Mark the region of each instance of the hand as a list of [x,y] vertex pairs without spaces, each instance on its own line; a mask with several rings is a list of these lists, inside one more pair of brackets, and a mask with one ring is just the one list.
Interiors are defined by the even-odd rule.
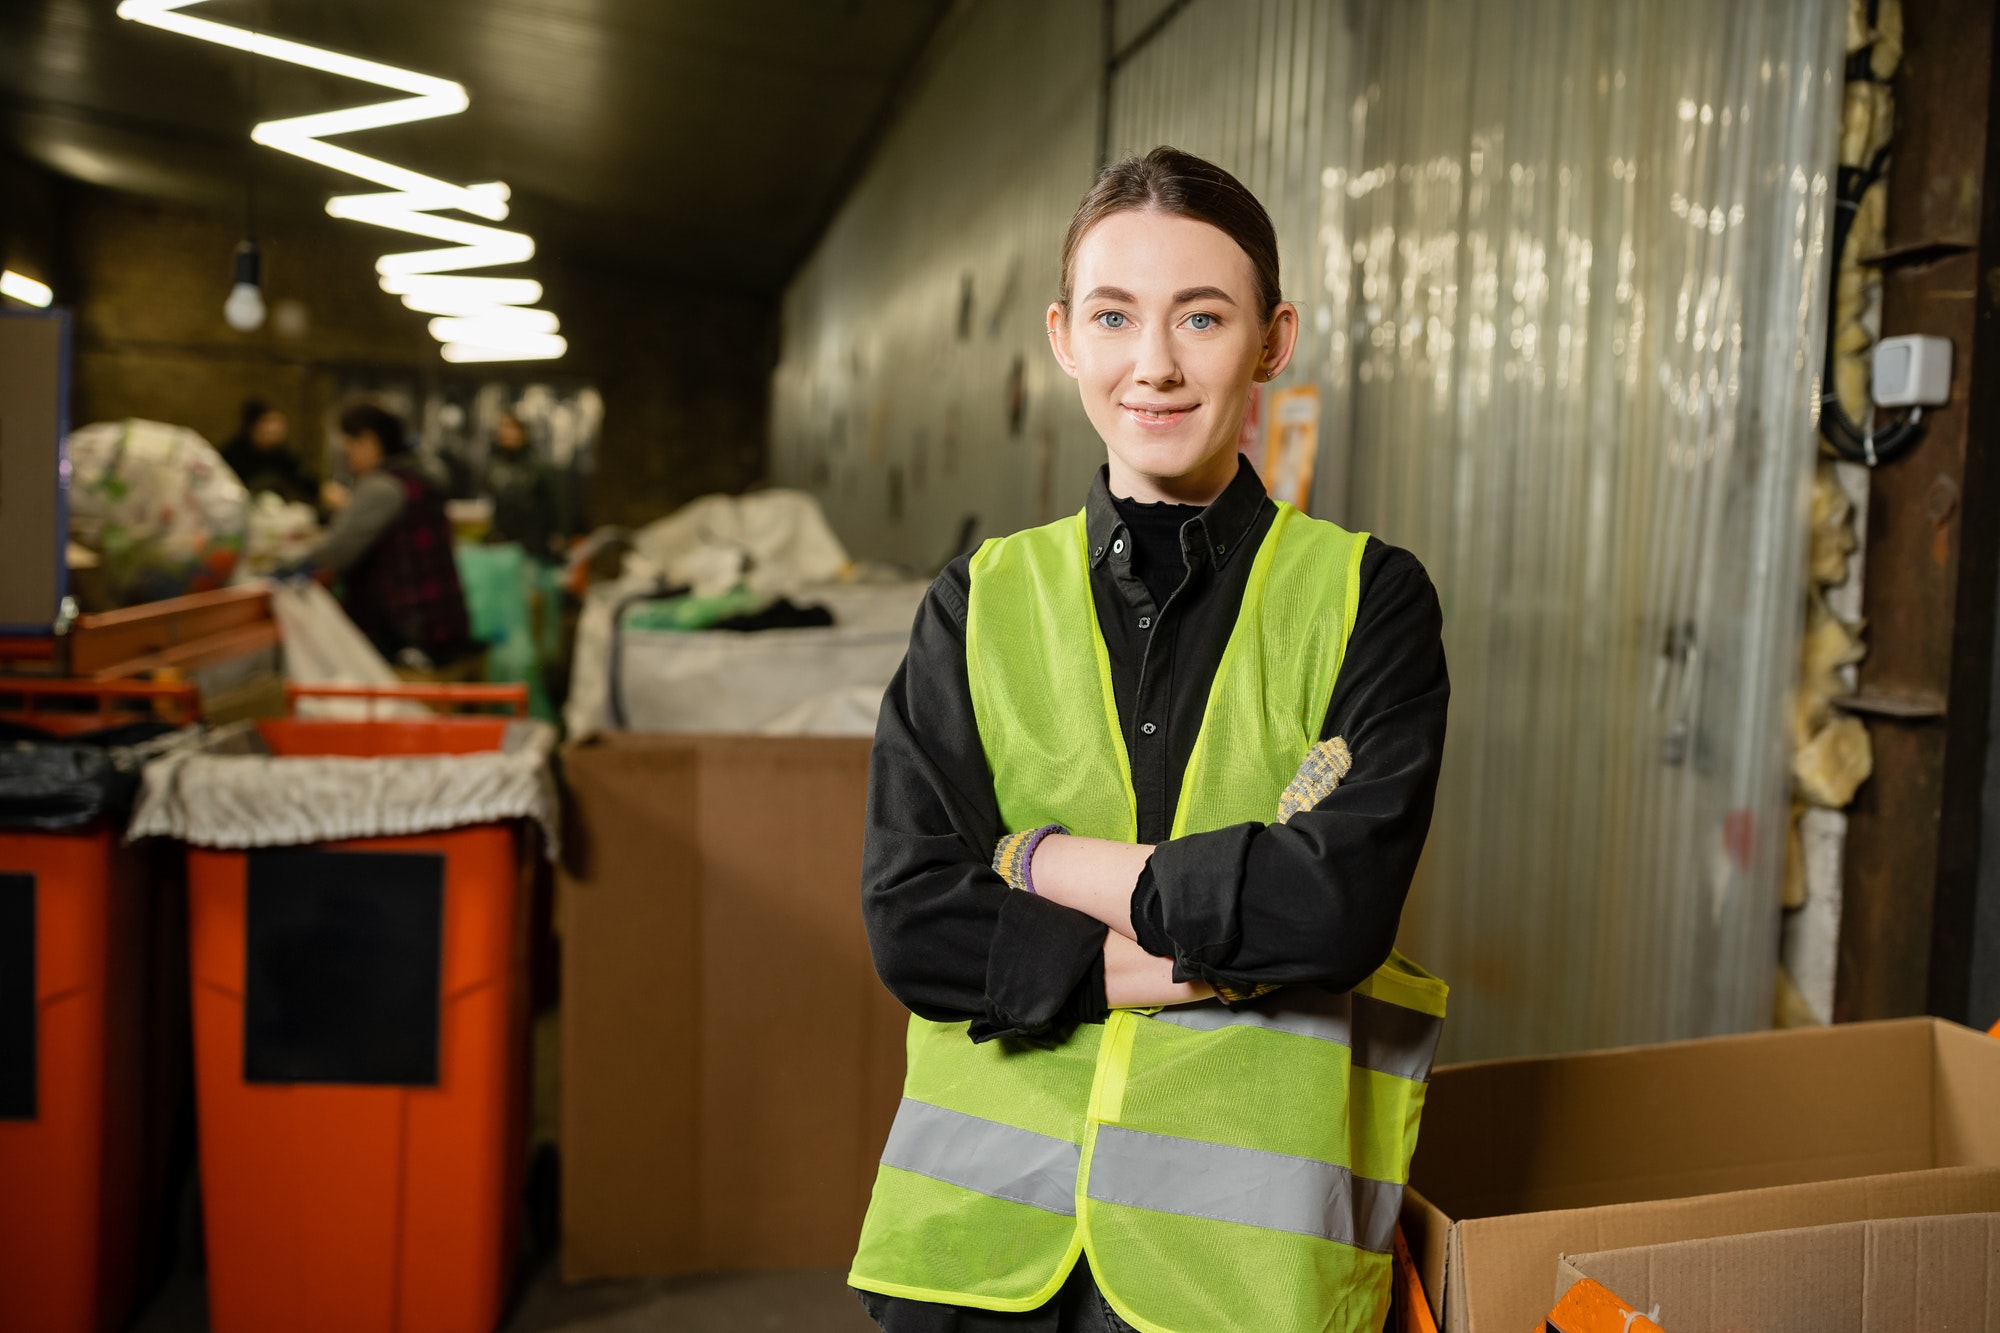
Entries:
[[320,494],[322,504],[331,511],[342,511],[348,504],[351,497],[349,489],[337,481],[328,480],[322,483]]

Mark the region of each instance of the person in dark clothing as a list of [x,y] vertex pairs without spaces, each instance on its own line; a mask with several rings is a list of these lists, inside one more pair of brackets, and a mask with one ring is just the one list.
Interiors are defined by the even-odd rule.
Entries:
[[[1239,620],[1286,615],[1282,605],[1341,601],[1322,584],[1281,586],[1268,571],[1310,520],[1274,503],[1235,443],[1250,385],[1281,374],[1296,342],[1296,310],[1279,296],[1275,236],[1261,205],[1221,170],[1168,148],[1107,168],[1072,222],[1048,333],[1109,453],[1060,546],[1025,533],[951,562],[930,587],[878,716],[866,819],[861,904],[877,972],[912,1015],[911,1073],[851,1278],[867,1311],[888,1333],[1128,1333],[1141,1296],[1148,1326],[1178,1327],[1174,1302],[1134,1274],[1222,1263],[1196,1324],[1228,1329],[1377,1328],[1387,1301],[1386,1237],[1313,1233],[1320,1222],[1278,1222],[1231,1172],[1237,1157],[1306,1165],[1256,1137],[1346,1117],[1345,1091],[1272,1106],[1250,1065],[1222,1082],[1194,1057],[1130,1082],[1188,1032],[1285,1031],[1289,1009],[1371,1004],[1350,994],[1382,974],[1427,834],[1444,747],[1449,690],[1438,596],[1418,559],[1393,545],[1319,524],[1316,538],[1348,554],[1347,637],[1332,650],[1330,679],[1293,669],[1266,644],[1272,698],[1286,695],[1285,677],[1323,681],[1298,776],[1258,819],[1179,830],[1200,783],[1254,788],[1236,754],[1203,756],[1203,735],[1259,736],[1264,711],[1219,697],[1234,654],[1259,651]],[[1129,1118],[1137,1095],[1166,1100],[1208,1128],[1190,1140],[1139,1135],[1212,1164],[1212,1178],[1166,1171],[1116,1225],[1149,1228],[1151,1264],[1124,1263],[1122,1296],[1098,1270],[1099,1248],[1062,1257],[1062,1237],[1104,1199],[1095,1180],[1116,1085]],[[1074,836],[1061,812],[1010,821],[1002,807],[1034,807],[1031,778],[1048,780],[1108,749],[1130,786],[1129,832]],[[1050,550],[1072,550],[1081,587],[1047,581],[1044,620],[1014,573]],[[1327,1264],[1259,1278],[1213,1254],[1238,1243],[1248,1255],[1306,1245]],[[1062,705],[1064,719],[1104,712],[1116,740],[1041,731],[1059,689],[1095,695],[1101,675],[1103,703]],[[1352,765],[1293,802],[1313,757],[1324,750]],[[1321,1056],[1282,1039],[1254,1048],[1303,1071]],[[1236,1225],[1176,1252],[1174,1227]],[[1055,627],[1023,650],[998,632],[1028,623]],[[1338,1193],[1312,1199],[1311,1218],[1347,1218]],[[1207,1211],[1216,1184],[1244,1215]],[[1082,657],[1054,637],[1095,638]],[[1310,1320],[1267,1317],[1272,1308],[1313,1312]],[[1073,670],[1095,650],[1099,672]],[[1089,1244],[1132,1243],[1105,1231]]]
[[415,463],[401,419],[379,407],[364,404],[347,409],[339,420],[347,461],[355,480],[341,512],[304,565],[318,576],[339,579],[341,604],[359,628],[394,666],[421,671],[443,668],[470,658],[475,648],[452,547],[452,535],[438,484]]
[[491,539],[519,544],[532,556],[546,560],[562,552],[567,538],[562,518],[561,481],[555,469],[532,448],[522,421],[511,413],[504,413],[496,423],[481,482],[481,491],[493,504]]
[[252,496],[270,491],[287,502],[318,503],[319,482],[290,446],[287,414],[261,399],[252,397],[243,404],[239,429],[223,447],[221,456]]

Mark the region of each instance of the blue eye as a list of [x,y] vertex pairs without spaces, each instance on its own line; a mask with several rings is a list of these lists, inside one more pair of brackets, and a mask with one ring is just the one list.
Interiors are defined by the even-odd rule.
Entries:
[[1189,316],[1186,321],[1189,327],[1197,331],[1207,331],[1215,327],[1217,321],[1212,314],[1198,312]]
[[1127,318],[1123,313],[1115,311],[1107,311],[1096,317],[1096,322],[1106,329],[1120,329],[1127,326],[1128,322]]

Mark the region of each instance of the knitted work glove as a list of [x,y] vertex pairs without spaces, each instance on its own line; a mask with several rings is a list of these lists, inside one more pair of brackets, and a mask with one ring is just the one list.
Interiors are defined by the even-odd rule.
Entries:
[[[1334,790],[1352,768],[1351,754],[1343,738],[1336,737],[1315,744],[1308,752],[1292,780],[1281,795],[1275,823],[1283,824],[1299,812],[1312,809]],[[1211,977],[1210,982],[1223,1002],[1234,1005],[1269,993],[1280,987],[1268,983],[1257,985],[1245,993]]]
[[1328,796],[1352,768],[1352,758],[1344,739],[1337,737],[1316,743],[1308,752],[1292,780],[1281,795],[1275,823],[1286,824],[1293,815],[1313,808]]
[[1029,872],[1032,853],[1046,835],[1067,831],[1058,825],[1046,825],[1041,827],[1004,836],[996,844],[991,864],[993,869],[1014,889],[1034,892]]

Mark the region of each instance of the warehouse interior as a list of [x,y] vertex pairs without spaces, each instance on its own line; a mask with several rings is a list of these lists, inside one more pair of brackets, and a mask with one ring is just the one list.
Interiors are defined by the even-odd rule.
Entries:
[[[2000,524],[2000,21],[1983,0],[457,0],[18,0],[0,12],[0,1329],[27,1333],[646,1333],[650,1330],[1320,1330],[2000,1328]],[[1140,588],[1141,510],[1195,494],[1130,489],[1090,381],[1069,276],[1110,243],[1079,201],[1163,145],[1216,167],[1269,218],[1288,349],[1208,438],[1233,480],[1168,540],[1186,582]],[[1000,710],[1012,629],[1082,623],[1080,679],[1129,810],[1102,830],[1046,790],[1094,781],[1097,742],[1056,699],[1056,647],[1026,717]],[[1352,561],[1304,722],[1279,684],[1281,534],[1307,530]],[[1146,1062],[1175,1043],[1338,1073],[1264,1107],[1252,1073],[1203,1088],[1187,1121],[1148,1120]],[[1262,1155],[1226,1208],[1104,1183],[1128,1138],[1180,1135],[1203,1151]],[[1307,863],[1286,911],[1321,954],[1374,950],[1358,972],[1244,963],[1276,851],[1217,852],[1226,831]],[[1289,751],[1338,759],[1302,804],[1281,776],[1204,824],[1199,791],[1285,716]],[[1439,655],[1431,723],[1379,651],[1391,558]],[[1096,840],[1148,846],[1107,909],[1066,898],[1057,858]],[[1236,587],[1205,665],[1149,667],[1203,581]],[[1002,619],[1002,578],[1040,532],[1085,571]],[[1002,1189],[989,1144],[920,1139],[944,1115],[1056,1154]],[[1119,1001],[1113,950],[1130,943],[1188,996]],[[1232,499],[1275,519],[1254,566],[1217,541]],[[1205,951],[1183,943],[1197,880],[1239,895]],[[1033,1023],[1006,1006],[1076,938],[1087,945]],[[1140,641],[1103,622],[1114,577],[1163,633]],[[1153,680],[1176,693],[1163,780],[1150,776]],[[1384,754],[1433,725],[1418,779],[1385,788]],[[1030,1114],[1088,1049],[1068,1119]],[[1217,702],[1254,676],[1264,733]],[[975,887],[988,905],[973,947],[955,911]],[[1232,244],[1243,234],[1197,209],[1173,219]],[[998,720],[1049,732],[1016,755]],[[970,965],[972,1007],[936,999]]]

